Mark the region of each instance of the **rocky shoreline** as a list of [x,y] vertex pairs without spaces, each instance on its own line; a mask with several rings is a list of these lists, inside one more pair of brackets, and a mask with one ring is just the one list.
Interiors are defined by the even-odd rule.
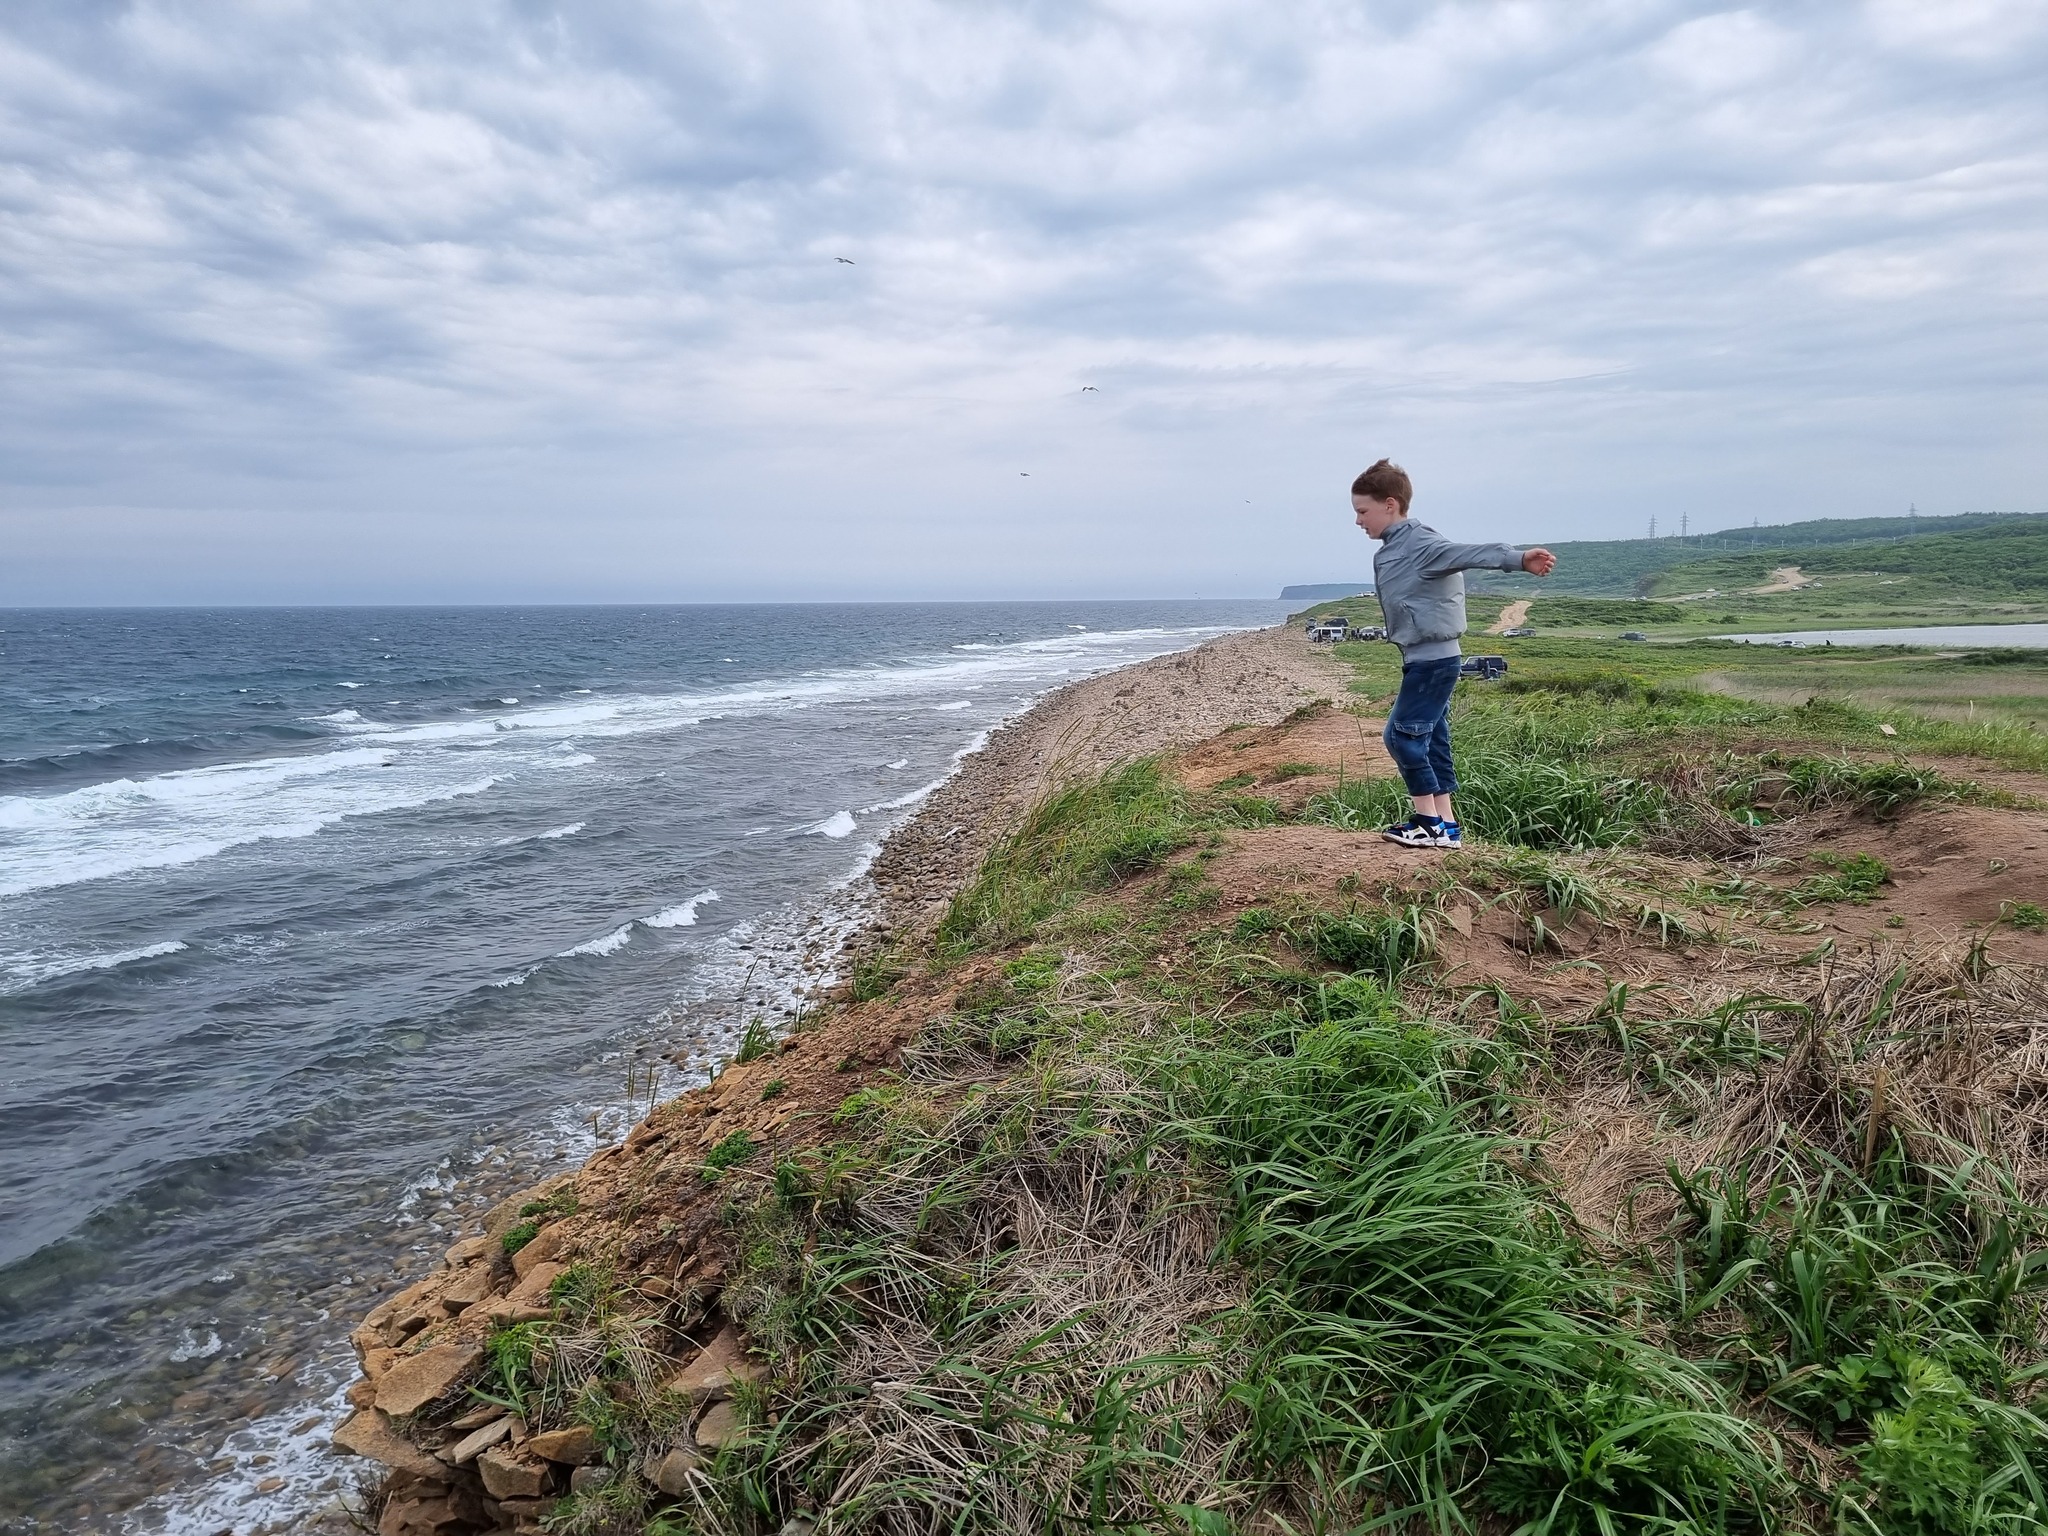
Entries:
[[[492,1209],[478,1234],[449,1247],[439,1268],[378,1305],[350,1335],[363,1374],[347,1392],[352,1412],[333,1434],[336,1448],[367,1459],[382,1481],[370,1511],[381,1536],[451,1536],[536,1530],[554,1499],[631,1474],[672,1500],[698,1493],[704,1464],[737,1425],[736,1400],[760,1389],[759,1372],[720,1307],[730,1234],[721,1228],[722,1178],[746,1176],[817,1136],[846,1095],[895,1062],[900,1047],[946,1007],[950,992],[926,978],[910,978],[885,1001],[852,1005],[845,989],[789,1036],[745,1052],[709,1085],[658,1106],[620,1143]],[[998,731],[887,842],[872,869],[876,916],[847,946],[858,955],[930,924],[1007,826],[1050,784],[1133,756],[1184,748],[1237,724],[1269,725],[1343,685],[1335,665],[1289,628],[1244,632],[1063,687]],[[663,1405],[659,1443],[606,1446],[587,1424],[527,1421],[521,1403],[485,1400],[470,1390],[482,1377],[572,1380],[591,1350],[627,1349],[643,1400]]]

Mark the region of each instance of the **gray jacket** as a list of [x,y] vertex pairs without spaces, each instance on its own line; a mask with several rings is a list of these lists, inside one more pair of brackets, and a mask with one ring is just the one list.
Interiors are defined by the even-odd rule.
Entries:
[[1389,526],[1374,557],[1375,587],[1391,641],[1401,648],[1404,664],[1460,655],[1459,638],[1467,628],[1462,571],[1469,569],[1521,571],[1523,551],[1502,543],[1455,544],[1428,526],[1404,518]]

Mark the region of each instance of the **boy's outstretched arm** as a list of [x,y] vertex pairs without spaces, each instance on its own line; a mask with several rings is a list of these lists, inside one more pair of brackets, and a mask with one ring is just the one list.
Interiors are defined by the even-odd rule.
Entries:
[[1431,529],[1423,529],[1431,536],[1417,553],[1421,575],[1432,578],[1468,570],[1526,571],[1539,576],[1547,575],[1556,563],[1554,554],[1545,548],[1520,549],[1504,543],[1464,544],[1446,539]]

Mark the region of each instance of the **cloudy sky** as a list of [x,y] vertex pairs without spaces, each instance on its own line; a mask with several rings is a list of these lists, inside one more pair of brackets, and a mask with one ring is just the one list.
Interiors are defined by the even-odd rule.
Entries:
[[0,603],[1242,595],[1364,571],[1369,549],[1348,523],[1348,480],[1384,452],[1416,475],[1419,515],[1462,536],[1553,540],[1814,516],[2048,507],[2048,7],[2035,0],[1881,0],[1733,8],[1644,0],[1442,4],[1266,0],[582,0],[561,7],[510,0],[8,0],[0,26]]

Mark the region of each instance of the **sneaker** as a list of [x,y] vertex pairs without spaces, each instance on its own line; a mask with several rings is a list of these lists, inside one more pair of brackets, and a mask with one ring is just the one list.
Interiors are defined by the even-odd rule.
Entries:
[[1436,828],[1434,846],[1445,848],[1456,849],[1462,846],[1460,825],[1455,822],[1444,820],[1439,822]]
[[1411,817],[1409,821],[1382,829],[1382,839],[1409,847],[1426,848],[1440,846],[1442,823],[1433,818],[1426,821],[1419,817]]

